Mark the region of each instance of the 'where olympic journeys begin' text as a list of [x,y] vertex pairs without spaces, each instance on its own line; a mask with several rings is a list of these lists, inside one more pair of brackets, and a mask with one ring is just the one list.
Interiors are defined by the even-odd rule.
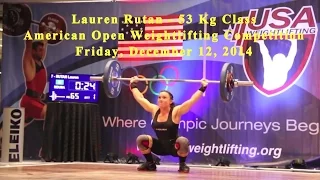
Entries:
[[[187,132],[195,130],[201,130],[210,129],[214,130],[235,131],[259,131],[263,134],[267,134],[271,132],[271,131],[278,132],[282,130],[283,127],[285,131],[292,132],[302,132],[307,133],[311,135],[318,135],[320,131],[320,124],[317,122],[304,122],[300,120],[291,119],[287,119],[283,121],[272,121],[268,122],[252,121],[225,121],[218,118],[212,120],[204,121],[206,120],[200,120],[197,118],[194,120],[181,120],[179,126],[180,129],[185,129]],[[113,117],[107,116],[103,118],[103,122],[105,127],[119,128],[142,128],[140,129],[146,128],[151,121],[141,119],[122,118],[118,116]],[[207,122],[210,121],[211,123]]]

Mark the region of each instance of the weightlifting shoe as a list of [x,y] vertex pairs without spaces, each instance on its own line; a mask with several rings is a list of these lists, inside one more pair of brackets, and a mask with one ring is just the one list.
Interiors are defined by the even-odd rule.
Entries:
[[179,168],[178,172],[187,173],[189,173],[190,168],[185,164],[187,163],[181,163],[179,164]]
[[155,163],[153,162],[146,162],[142,164],[136,169],[139,171],[156,171],[156,167],[157,168]]

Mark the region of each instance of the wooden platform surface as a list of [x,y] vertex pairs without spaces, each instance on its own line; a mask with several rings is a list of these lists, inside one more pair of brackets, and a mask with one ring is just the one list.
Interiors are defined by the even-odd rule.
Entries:
[[256,179],[267,180],[271,179],[282,180],[300,180],[304,178],[311,180],[320,180],[320,173],[283,172],[279,171],[251,170],[224,168],[207,168],[191,167],[190,173],[186,174],[177,172],[178,165],[162,165],[158,166],[158,170],[155,172],[140,172],[136,170],[137,165],[132,165],[96,163],[43,163],[41,164],[0,166],[0,180],[25,179],[54,179],[58,180],[83,179],[93,179],[114,180],[118,179],[125,180],[139,180],[137,179],[146,180],[161,180],[188,179],[194,178],[201,179],[216,179],[235,180]]

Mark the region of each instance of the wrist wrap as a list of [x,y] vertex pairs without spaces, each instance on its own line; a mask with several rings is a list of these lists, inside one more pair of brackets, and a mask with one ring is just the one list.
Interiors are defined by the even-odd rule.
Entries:
[[132,89],[137,88],[137,84],[138,83],[134,82],[130,84],[130,88]]
[[203,86],[199,88],[199,91],[204,92],[206,91],[207,86],[203,87],[205,86]]

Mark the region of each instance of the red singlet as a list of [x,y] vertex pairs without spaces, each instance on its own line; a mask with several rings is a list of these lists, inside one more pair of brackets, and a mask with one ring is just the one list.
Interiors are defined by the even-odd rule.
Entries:
[[25,93],[22,97],[20,102],[20,106],[25,108],[25,117],[27,121],[29,118],[36,119],[42,119],[41,114],[44,104],[45,103],[41,102],[41,97],[45,88],[47,81],[47,73],[42,62],[41,61],[41,65],[36,64],[36,72],[35,76],[31,81],[27,82],[26,83],[26,88],[27,88]]

